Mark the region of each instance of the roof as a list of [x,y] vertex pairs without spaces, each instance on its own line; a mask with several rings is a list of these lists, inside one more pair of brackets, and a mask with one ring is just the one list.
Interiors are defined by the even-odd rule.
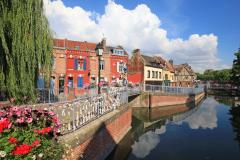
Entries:
[[[54,47],[64,48],[69,49],[82,50],[95,51],[97,44],[97,43],[90,42],[84,41],[85,42],[80,41],[76,41],[65,39],[53,39]],[[125,51],[122,46],[113,47],[111,46],[106,46],[107,53],[112,53],[112,49],[120,49],[124,50],[124,53],[126,55],[128,55],[126,51]],[[77,48],[80,47],[80,49]]]
[[143,59],[145,63],[145,65],[153,67],[164,68],[163,62],[162,64],[160,60],[158,57],[154,57],[145,55],[141,55],[141,56]]
[[79,46],[80,48],[80,50],[95,50],[97,44],[95,43],[88,42],[84,41],[86,42],[75,41],[64,39],[53,39],[54,46],[57,47],[62,47],[68,49],[77,49],[75,48]]
[[184,68],[188,71],[190,75],[197,75],[195,73],[189,64],[185,63],[184,64],[174,65],[174,69],[178,72],[179,72]]

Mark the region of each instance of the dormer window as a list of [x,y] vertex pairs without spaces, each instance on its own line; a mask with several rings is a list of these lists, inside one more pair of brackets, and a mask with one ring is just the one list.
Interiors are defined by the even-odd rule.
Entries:
[[124,51],[120,49],[113,49],[113,54],[118,55],[124,55]]
[[80,46],[75,46],[75,48],[74,46],[75,50],[80,50]]

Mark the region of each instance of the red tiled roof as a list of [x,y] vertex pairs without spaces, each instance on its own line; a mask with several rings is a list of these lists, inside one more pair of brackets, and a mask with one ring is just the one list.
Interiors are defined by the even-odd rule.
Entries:
[[95,50],[96,46],[96,43],[87,42],[85,41],[86,42],[75,41],[64,39],[53,39],[54,46],[57,47],[62,47],[70,49],[76,49],[76,46],[79,46],[80,48],[80,50]]

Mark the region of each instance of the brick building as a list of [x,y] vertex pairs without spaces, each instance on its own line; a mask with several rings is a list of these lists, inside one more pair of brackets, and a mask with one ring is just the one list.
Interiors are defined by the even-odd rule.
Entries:
[[186,64],[174,65],[175,72],[175,76],[177,81],[177,84],[176,85],[180,87],[193,87],[195,85],[196,77],[197,77],[193,70],[189,64],[185,63]]
[[[54,39],[54,63],[54,67],[58,74],[59,74],[60,70],[62,75],[59,79],[59,76],[55,76],[55,88],[59,87],[58,86],[57,83],[61,84],[60,90],[66,94],[80,95],[84,93],[85,93],[85,87],[89,85],[90,83],[90,60],[89,58],[91,53],[95,51],[96,45],[95,43],[83,42],[75,41],[64,39]],[[61,53],[60,56],[55,56],[56,54],[57,55],[55,52],[60,53]],[[54,74],[51,75],[54,76]]]
[[100,66],[98,65],[99,63],[99,59],[95,52],[92,52],[90,57],[90,61],[91,71],[90,69],[91,83],[93,84],[97,84],[98,82],[98,67],[100,67],[100,73],[101,77],[100,81],[104,84],[109,85],[116,84],[116,83],[120,84],[124,83],[122,82],[127,79],[127,75],[126,70],[128,59],[128,55],[126,51],[120,46],[115,47],[109,46],[107,46],[106,42],[106,38],[101,41],[101,44],[103,48],[103,54],[101,57],[100,62]]
[[146,84],[159,85],[166,85],[168,86],[173,84],[174,80],[174,69],[171,63],[170,63],[159,56],[148,56],[141,54],[139,49],[137,49],[133,51],[133,55],[129,61],[128,66],[128,79],[129,83],[137,84],[138,83]]
[[54,46],[53,51],[53,64],[52,69],[51,80],[53,84],[54,90],[54,94],[57,95],[64,92],[64,84],[66,73],[66,49],[62,47],[58,47]]
[[89,86],[90,77],[90,67],[89,54],[87,51],[79,50],[71,50],[67,49],[66,52],[66,74],[64,86],[66,87],[65,93],[69,94],[80,95],[85,93],[85,88]]
[[54,51],[53,49],[54,58],[53,59],[54,63],[52,75],[52,78],[54,82],[54,87],[61,92],[68,94],[80,95],[85,93],[85,88],[91,85],[98,85],[98,69],[100,69],[101,80],[102,84],[113,84],[117,83],[122,84],[123,80],[127,80],[126,68],[128,59],[128,55],[126,51],[120,46],[114,47],[106,45],[106,39],[103,39],[101,42],[104,51],[100,61],[100,67],[99,64],[99,58],[96,54],[96,48],[97,44],[95,43],[75,41],[64,39],[54,39]]

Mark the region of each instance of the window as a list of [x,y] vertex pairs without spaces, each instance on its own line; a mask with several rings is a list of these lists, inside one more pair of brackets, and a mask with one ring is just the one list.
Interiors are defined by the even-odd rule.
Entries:
[[158,71],[156,71],[155,74],[155,78],[158,78]]
[[168,80],[168,74],[165,74],[165,80]]
[[77,87],[80,88],[84,87],[83,86],[83,77],[78,77]]
[[75,48],[74,46],[75,50],[80,50],[80,46],[75,46]]
[[153,70],[152,72],[152,78],[156,77],[155,76],[155,72]]
[[99,66],[100,70],[104,70],[104,60],[100,60],[100,62]]
[[86,70],[87,63],[86,59],[75,59],[74,62],[74,69],[77,70]]
[[117,62],[117,72],[121,73],[125,73],[126,69],[125,68],[125,63],[121,62]]
[[148,72],[147,77],[148,78],[150,78],[150,70],[146,71]]
[[122,55],[124,55],[124,51],[119,49],[114,49],[113,52],[113,54]]
[[161,72],[159,72],[159,79],[161,79]]

